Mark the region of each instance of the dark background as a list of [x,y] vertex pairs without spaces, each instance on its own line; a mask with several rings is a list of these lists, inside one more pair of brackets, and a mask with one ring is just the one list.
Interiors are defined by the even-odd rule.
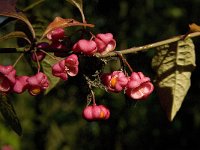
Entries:
[[[200,127],[200,96],[199,92],[200,88],[199,71],[199,45],[198,38],[194,38],[194,42],[196,47],[196,62],[197,66],[192,75],[192,80],[191,87],[182,105],[173,122],[169,122],[161,107],[155,90],[148,100],[139,102],[135,105],[126,101],[123,94],[107,94],[103,90],[95,89],[97,103],[107,105],[111,112],[111,116],[108,121],[96,122],[88,122],[83,119],[81,115],[82,111],[86,104],[86,97],[88,90],[81,75],[71,79],[65,82],[62,82],[47,95],[44,97],[33,97],[26,93],[19,95],[15,94],[11,95],[14,105],[23,127],[23,136],[19,137],[5,124],[2,117],[0,119],[0,146],[7,144],[11,145],[16,150],[96,150],[100,149],[109,150],[127,150],[131,149],[144,150],[160,150],[199,149]],[[200,24],[199,10],[200,0],[175,0],[171,1],[149,0],[85,0],[83,5],[87,22],[95,24],[95,28],[91,29],[94,34],[99,33],[112,32],[117,42],[117,50],[143,45],[158,41],[182,34],[185,34],[188,30],[188,25],[193,22]],[[63,0],[44,0],[46,1],[25,13],[30,18],[30,22],[43,25],[44,29],[56,16],[60,16],[64,18],[73,18],[81,21],[80,13],[75,7]],[[153,50],[128,55],[127,59],[130,63],[135,71],[143,71],[154,80],[155,74],[151,68],[151,59],[153,55]],[[0,64],[12,64],[17,57],[16,54],[0,54]],[[32,73],[25,60],[24,60],[15,67],[22,74]],[[18,0],[17,8],[24,9],[34,1],[28,0]],[[1,35],[5,32],[14,30],[13,26],[1,28]],[[107,69],[111,70],[117,69],[114,61]],[[2,46],[9,47],[11,43],[1,43]]]

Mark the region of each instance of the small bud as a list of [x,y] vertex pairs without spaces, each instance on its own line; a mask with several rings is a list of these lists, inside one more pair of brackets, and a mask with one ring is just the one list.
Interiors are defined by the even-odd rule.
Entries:
[[36,53],[32,52],[31,57],[33,61],[37,62],[38,61],[36,60],[41,61],[45,58],[46,54],[41,51],[38,51],[34,52]]
[[36,46],[36,48],[40,49],[44,49],[49,48],[49,43],[45,42],[40,42],[42,43],[38,43]]

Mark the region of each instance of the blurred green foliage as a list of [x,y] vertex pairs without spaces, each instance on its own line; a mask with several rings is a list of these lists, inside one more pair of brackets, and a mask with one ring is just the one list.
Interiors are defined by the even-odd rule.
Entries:
[[[104,104],[109,107],[111,113],[111,117],[108,121],[98,122],[88,122],[82,119],[81,113],[86,104],[86,98],[88,93],[88,89],[83,78],[79,76],[72,78],[65,82],[62,82],[47,95],[38,97],[33,97],[26,93],[18,95],[14,94],[11,97],[23,127],[23,136],[19,137],[5,124],[2,116],[0,119],[0,146],[7,144],[11,145],[16,150],[99,150],[97,149],[112,150],[145,149],[152,150],[191,149],[193,146],[196,149],[200,148],[199,140],[200,132],[200,96],[199,92],[200,88],[200,81],[199,77],[200,71],[199,50],[199,42],[195,40],[197,60],[197,66],[192,75],[192,85],[180,111],[178,113],[173,122],[169,123],[161,108],[155,91],[147,101],[138,102],[135,106],[133,102],[126,101],[123,94],[109,94],[99,89],[95,89],[97,104]],[[181,34],[188,32],[188,24],[194,22],[200,25],[200,20],[199,16],[200,12],[199,8],[200,0],[177,0],[171,1],[149,0],[85,0],[83,6],[87,22],[95,24],[95,28],[90,30],[95,33],[106,32],[113,33],[117,41],[117,50],[146,44]],[[82,20],[77,8],[63,0],[56,1],[52,0],[46,0],[41,4],[26,12],[36,30],[40,27],[45,28],[56,16],[60,16],[64,18],[73,18],[77,20]],[[143,71],[154,79],[154,73],[150,65],[151,59],[153,54],[153,50],[146,53],[142,52],[137,54],[126,56],[135,71]],[[33,74],[33,71],[29,68],[24,58],[16,67],[17,71],[20,75],[27,74]],[[0,53],[0,64],[13,64],[16,59],[18,54],[4,54]],[[28,0],[18,0],[17,7],[23,10],[34,1]],[[9,27],[3,27],[0,31],[1,34],[14,30],[14,22]],[[118,69],[114,62],[106,69],[111,70]],[[2,46],[9,47],[15,42],[10,42],[0,43]],[[41,29],[37,31],[37,35],[41,35]]]

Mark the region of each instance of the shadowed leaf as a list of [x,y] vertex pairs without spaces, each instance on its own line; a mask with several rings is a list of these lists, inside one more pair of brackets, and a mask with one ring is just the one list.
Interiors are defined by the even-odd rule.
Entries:
[[85,23],[85,17],[83,11],[83,5],[82,0],[65,0],[67,1],[73,5],[78,8],[81,14],[83,22]]
[[83,6],[82,4],[82,0],[65,0],[67,1],[78,8],[78,9],[82,10]]
[[60,17],[56,17],[53,22],[50,23],[43,34],[42,38],[44,38],[47,34],[53,30],[55,30],[57,28],[64,28],[72,26],[83,26],[94,27],[94,25],[92,24],[82,23],[77,21],[73,19],[64,19]]
[[185,39],[187,40],[171,43],[170,45],[166,45],[159,47],[156,54],[153,59],[152,62],[152,67],[156,70],[157,76],[157,83],[158,87],[157,88],[158,94],[161,104],[163,108],[167,114],[168,119],[171,121],[173,120],[178,110],[179,110],[186,95],[190,86],[190,82],[191,73],[195,66],[195,56],[194,45],[191,39]]
[[22,130],[21,125],[16,113],[12,104],[6,95],[2,94],[0,94],[0,109],[1,113],[5,120],[17,134],[21,136],[22,134]]
[[1,0],[0,3],[1,8],[0,11],[0,16],[3,16],[15,18],[20,20],[24,22],[29,28],[32,34],[32,37],[35,38],[35,33],[33,28],[27,17],[21,12],[18,10],[17,10],[15,6],[16,6],[16,0]]
[[0,37],[0,42],[4,40],[10,39],[13,38],[21,38],[25,39],[28,43],[32,43],[30,41],[24,32],[18,31],[14,31],[12,32]]

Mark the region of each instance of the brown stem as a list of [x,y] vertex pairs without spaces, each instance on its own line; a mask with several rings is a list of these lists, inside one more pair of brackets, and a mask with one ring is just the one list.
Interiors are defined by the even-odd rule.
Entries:
[[95,95],[92,89],[91,88],[91,93],[92,97],[93,105],[96,105],[95,96]]
[[130,71],[133,72],[134,72],[132,68],[128,62],[119,51],[117,52],[116,50],[115,54],[116,53],[118,57],[122,60],[124,64],[126,64]]
[[38,71],[39,74],[40,71],[40,67],[41,69],[40,64],[38,58],[38,57],[35,50],[34,49],[34,54],[36,59],[38,68],[37,67]]
[[[195,32],[193,33],[192,33],[184,35],[177,36],[169,39],[153,43],[142,46],[129,48],[129,49],[120,50],[120,53],[125,55],[126,54],[135,53],[137,52],[146,50],[161,46],[167,44],[168,44],[179,41],[180,40],[184,40],[182,39],[196,37],[200,36],[200,32]],[[110,52],[110,53],[103,55],[98,54],[95,56],[103,58],[104,57],[108,57],[117,56],[117,53],[115,52]]]

